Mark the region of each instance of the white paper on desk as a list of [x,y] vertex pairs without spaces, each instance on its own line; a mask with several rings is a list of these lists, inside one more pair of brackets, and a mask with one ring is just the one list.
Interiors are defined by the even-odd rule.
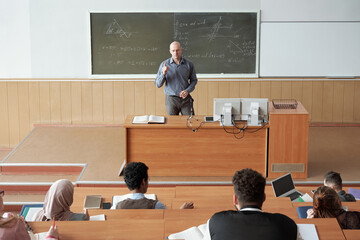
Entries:
[[308,194],[307,193],[302,196],[301,197],[304,201],[305,202],[313,202],[313,198]]
[[319,240],[317,232],[314,224],[297,224],[298,229],[298,233],[297,240]]
[[44,208],[41,207],[30,207],[25,218],[25,221],[33,221],[36,219],[34,219],[36,214]]
[[168,239],[175,239],[194,240],[211,240],[208,225],[209,221],[205,224],[200,225],[197,227],[195,226],[185,230],[181,232],[175,233],[168,236]]
[[45,240],[47,235],[47,232],[35,233],[37,234],[35,234],[30,231],[29,234],[31,240]]
[[92,221],[105,221],[106,220],[105,215],[106,214],[102,214],[98,215],[90,216],[89,220]]

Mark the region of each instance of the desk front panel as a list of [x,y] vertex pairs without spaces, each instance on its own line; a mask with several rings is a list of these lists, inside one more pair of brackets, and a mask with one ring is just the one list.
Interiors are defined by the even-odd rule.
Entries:
[[242,139],[237,139],[231,134],[226,133],[222,128],[202,128],[195,132],[185,127],[181,128],[171,128],[159,126],[156,128],[126,128],[126,147],[127,163],[137,161],[144,162],[149,166],[149,176],[233,176],[234,172],[243,168],[251,168],[256,170],[266,176],[267,128],[262,129],[254,133],[246,132]]

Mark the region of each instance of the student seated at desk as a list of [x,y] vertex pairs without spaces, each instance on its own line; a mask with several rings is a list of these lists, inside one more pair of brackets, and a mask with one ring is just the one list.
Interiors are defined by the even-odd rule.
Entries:
[[321,186],[315,191],[313,199],[313,209],[309,209],[307,212],[307,218],[336,218],[339,224],[342,229],[360,229],[360,212],[354,211],[345,211],[342,207],[342,205],[339,197],[335,190],[329,187],[325,186]]
[[250,169],[245,169],[236,172],[232,180],[234,187],[233,201],[236,211],[224,211],[214,214],[209,221],[209,231],[212,240],[246,240],[258,240],[262,239],[271,240],[297,240],[297,226],[293,220],[284,215],[276,213],[267,213],[262,211],[262,205],[266,198],[264,190],[265,190],[266,179],[261,174],[254,170]]
[[347,193],[343,190],[342,189],[342,179],[339,173],[331,171],[330,171],[324,175],[324,186],[327,186],[335,190],[339,196],[340,200],[343,202],[354,202],[356,201],[355,197],[351,194]]
[[[131,162],[125,167],[124,172],[124,179],[126,184],[128,188],[132,193],[131,197],[120,202],[116,204],[116,209],[166,209],[166,206],[161,202],[157,200],[147,199],[144,194],[147,192],[148,186],[148,167],[144,163],[140,162]],[[179,209],[190,209],[194,208],[193,203],[189,202],[190,203],[184,203]]]
[[[3,215],[4,206],[3,203],[4,190],[0,190],[0,240],[29,240],[31,239],[26,227],[24,219],[21,217],[15,216],[14,214],[10,213],[6,213]],[[46,239],[53,240],[57,240],[58,238],[58,233],[56,227],[51,227],[47,235]]]
[[52,184],[45,197],[43,209],[35,215],[35,221],[51,221],[54,217],[56,221],[75,221],[88,220],[89,216],[87,210],[84,210],[84,213],[74,213],[70,211],[70,206],[72,205],[73,201],[74,188],[72,183],[68,180],[64,179],[61,179]]

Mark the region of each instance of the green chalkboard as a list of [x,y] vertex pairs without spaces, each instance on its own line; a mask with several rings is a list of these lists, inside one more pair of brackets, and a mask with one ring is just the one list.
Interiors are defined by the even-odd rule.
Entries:
[[156,74],[161,62],[170,57],[169,44],[175,40],[180,42],[184,51],[183,56],[193,62],[198,74],[257,74],[258,36],[258,12],[247,12],[227,13],[213,12],[211,13],[90,13],[91,29],[92,74]]

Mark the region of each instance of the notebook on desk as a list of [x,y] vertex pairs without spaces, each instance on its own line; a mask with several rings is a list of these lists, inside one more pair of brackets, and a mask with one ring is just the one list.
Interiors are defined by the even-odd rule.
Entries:
[[291,201],[295,201],[301,196],[303,196],[303,194],[295,189],[295,186],[290,172],[287,174],[282,176],[276,179],[271,182],[274,192],[275,196],[278,197],[290,197]]

